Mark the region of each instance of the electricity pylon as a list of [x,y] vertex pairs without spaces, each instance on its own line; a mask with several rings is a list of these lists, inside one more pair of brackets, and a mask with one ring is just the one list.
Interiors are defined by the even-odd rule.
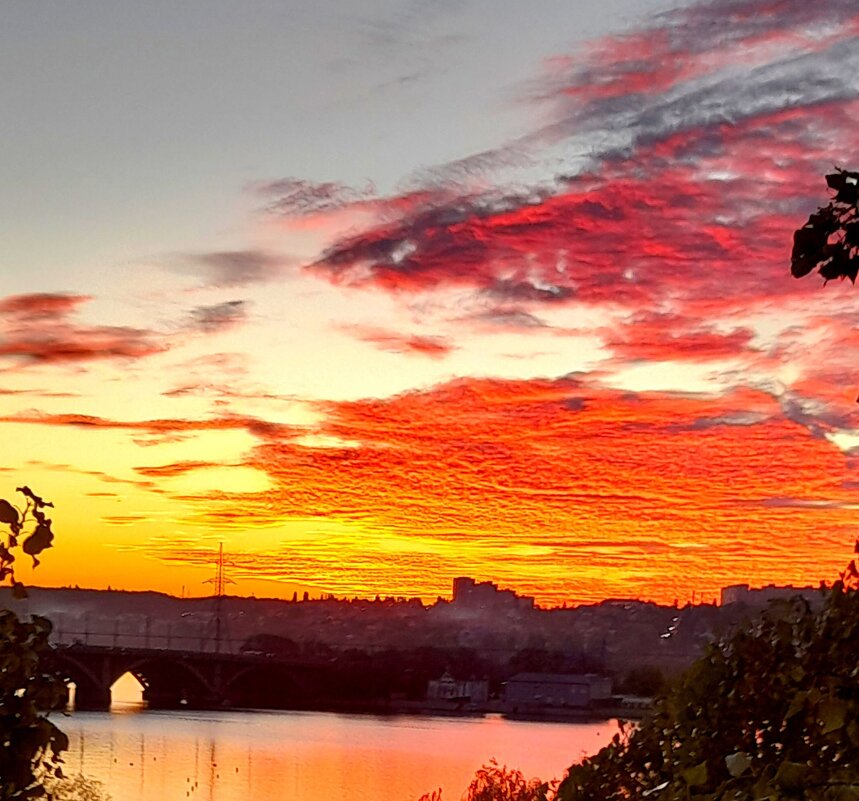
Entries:
[[215,619],[215,653],[221,653],[222,634],[223,624],[222,626],[223,599],[225,595],[225,588],[227,584],[233,584],[237,583],[226,575],[225,568],[223,546],[222,541],[219,546],[216,574],[211,578],[204,581],[204,583],[209,583],[214,585]]

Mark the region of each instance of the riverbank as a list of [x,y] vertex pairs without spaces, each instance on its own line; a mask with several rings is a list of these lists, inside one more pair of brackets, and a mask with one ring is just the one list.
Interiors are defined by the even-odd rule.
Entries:
[[318,706],[313,711],[384,716],[393,715],[412,715],[446,717],[483,717],[487,715],[497,715],[512,720],[542,722],[598,723],[614,719],[639,720],[646,716],[650,708],[650,703],[632,706],[612,704],[589,707],[516,706],[500,701],[492,701],[478,705],[452,701],[430,700],[384,699],[373,701],[327,703]]

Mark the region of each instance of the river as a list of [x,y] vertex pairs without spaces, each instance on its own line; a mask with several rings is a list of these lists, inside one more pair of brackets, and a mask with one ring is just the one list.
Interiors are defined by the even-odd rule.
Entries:
[[513,721],[494,715],[479,717],[368,716],[316,712],[153,712],[132,708],[106,713],[77,712],[56,722],[71,738],[66,760],[66,775],[81,774],[100,781],[114,801],[335,801],[411,801],[441,787],[444,801],[458,801],[477,768],[491,759],[521,770],[529,777],[561,777],[569,764],[605,745],[616,730],[616,723],[557,723]]

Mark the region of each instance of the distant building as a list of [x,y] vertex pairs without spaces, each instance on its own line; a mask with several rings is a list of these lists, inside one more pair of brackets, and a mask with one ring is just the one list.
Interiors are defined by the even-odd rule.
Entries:
[[720,602],[721,606],[740,603],[755,607],[764,607],[772,600],[785,600],[799,595],[814,606],[823,602],[823,591],[819,588],[811,587],[777,586],[771,584],[761,588],[750,588],[750,584],[738,584],[722,588]]
[[610,698],[612,694],[611,678],[594,674],[556,674],[527,672],[516,674],[506,684],[504,700],[515,711],[542,708],[586,708],[598,701]]
[[488,700],[488,680],[456,680],[446,671],[441,678],[429,681],[426,695],[428,700],[465,701],[473,704],[484,703]]
[[458,609],[473,611],[484,611],[533,610],[535,606],[535,598],[527,596],[520,596],[512,590],[501,589],[493,582],[478,582],[468,577],[460,577],[453,580],[453,603]]

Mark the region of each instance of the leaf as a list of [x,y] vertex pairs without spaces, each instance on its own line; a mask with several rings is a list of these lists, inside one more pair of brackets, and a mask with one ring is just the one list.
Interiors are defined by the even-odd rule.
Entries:
[[739,777],[748,770],[752,763],[751,758],[745,752],[737,752],[727,756],[725,759],[726,766],[731,776],[735,778]]
[[641,797],[648,797],[663,790],[668,787],[669,783],[668,781],[665,781],[660,784],[643,792]]
[[69,739],[67,735],[56,727],[53,734],[54,750],[57,751],[64,751],[68,750],[69,744]]
[[682,772],[682,776],[685,781],[690,787],[704,785],[708,779],[707,763],[704,761],[697,765]]
[[836,192],[835,202],[855,205],[859,199],[859,187],[856,182],[859,181],[859,174],[839,169],[838,172],[826,175],[826,180],[828,187]]
[[824,734],[834,731],[842,727],[845,723],[847,712],[846,703],[837,699],[828,699],[821,704],[818,711],[818,717],[822,724],[822,730]]
[[789,720],[804,709],[808,696],[808,692],[798,692],[793,697],[786,713],[785,714],[785,719]]
[[775,782],[784,789],[791,790],[803,790],[804,782],[805,777],[808,772],[808,766],[803,763],[794,762],[787,760],[779,766],[775,776]]
[[821,265],[819,272],[822,277],[827,281],[836,279],[842,277],[842,272],[841,267],[837,261],[831,257],[828,261]]
[[48,520],[48,524],[42,524],[38,525],[32,534],[23,541],[22,550],[29,555],[33,556],[50,547],[54,537]]
[[9,525],[16,525],[19,521],[19,515],[17,509],[4,499],[0,499],[0,522]]

